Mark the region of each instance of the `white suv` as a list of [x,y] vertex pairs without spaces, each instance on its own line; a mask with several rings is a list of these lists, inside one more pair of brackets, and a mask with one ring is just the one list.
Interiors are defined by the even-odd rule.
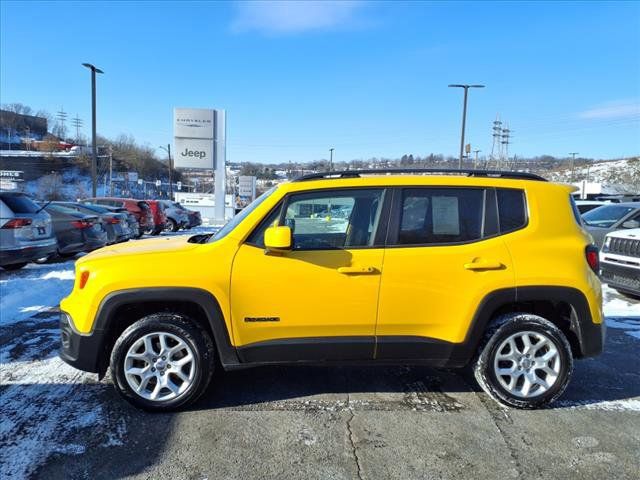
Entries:
[[600,253],[601,280],[623,294],[634,297],[640,297],[640,228],[620,230],[607,234]]

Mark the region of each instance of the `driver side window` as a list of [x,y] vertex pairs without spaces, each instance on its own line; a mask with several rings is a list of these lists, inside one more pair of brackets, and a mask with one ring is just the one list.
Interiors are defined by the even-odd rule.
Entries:
[[293,233],[293,250],[338,249],[342,248],[372,246],[381,210],[383,197],[383,189],[368,190],[351,189],[316,192],[292,195],[287,205],[283,224],[290,227]]

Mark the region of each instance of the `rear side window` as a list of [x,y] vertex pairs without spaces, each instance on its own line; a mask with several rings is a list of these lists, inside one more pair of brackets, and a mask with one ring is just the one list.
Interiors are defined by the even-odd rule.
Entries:
[[524,227],[527,223],[527,216],[524,191],[515,189],[502,189],[496,189],[498,208],[498,212],[500,231],[502,234],[514,231]]
[[24,195],[3,195],[2,198],[3,202],[7,205],[14,214],[33,214],[39,211],[40,207],[33,201],[28,197]]
[[479,240],[482,236],[485,196],[485,190],[478,188],[409,188],[403,190],[402,199],[400,225],[396,244],[405,245],[442,244],[467,242]]

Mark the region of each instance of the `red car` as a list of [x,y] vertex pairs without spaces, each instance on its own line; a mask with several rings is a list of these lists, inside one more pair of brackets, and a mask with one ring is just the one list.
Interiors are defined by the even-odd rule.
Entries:
[[138,233],[136,237],[139,238],[146,232],[153,232],[155,229],[154,215],[148,202],[134,199],[110,197],[96,197],[83,200],[82,203],[90,203],[121,208],[125,208],[129,212],[134,215],[138,223],[139,227]]
[[166,227],[167,221],[167,217],[165,213],[165,209],[163,204],[159,201],[155,200],[146,200],[145,202],[149,204],[151,211],[153,215],[153,220],[154,226],[151,232],[152,235],[159,235]]

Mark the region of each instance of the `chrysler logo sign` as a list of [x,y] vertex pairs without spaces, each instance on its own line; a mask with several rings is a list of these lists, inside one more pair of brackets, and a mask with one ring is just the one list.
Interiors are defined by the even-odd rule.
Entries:
[[174,136],[182,138],[201,138],[214,139],[214,111],[210,109],[196,109],[176,108],[174,111]]

